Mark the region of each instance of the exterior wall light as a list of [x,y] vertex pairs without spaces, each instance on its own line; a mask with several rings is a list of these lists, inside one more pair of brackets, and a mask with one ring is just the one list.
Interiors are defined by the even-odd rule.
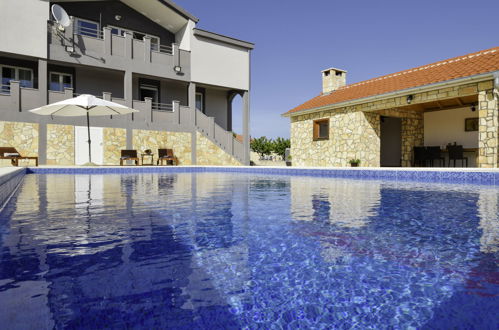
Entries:
[[407,104],[411,104],[413,100],[413,95],[408,95],[406,99]]
[[477,111],[476,110],[476,105],[474,104],[472,104],[470,110],[473,112]]
[[177,65],[175,66],[174,67],[174,71],[178,73],[180,73],[182,70],[181,66]]
[[116,21],[120,21],[122,18],[123,17],[119,15],[115,15],[115,19]]

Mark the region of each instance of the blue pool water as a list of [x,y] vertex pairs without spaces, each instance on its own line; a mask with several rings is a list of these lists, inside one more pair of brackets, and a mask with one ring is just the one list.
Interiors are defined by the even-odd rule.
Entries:
[[205,329],[356,328],[420,328],[499,329],[499,189],[493,186],[483,186],[265,175],[208,173],[155,174],[132,175],[27,175],[20,189],[0,214],[0,328],[5,329],[28,328],[140,328]]

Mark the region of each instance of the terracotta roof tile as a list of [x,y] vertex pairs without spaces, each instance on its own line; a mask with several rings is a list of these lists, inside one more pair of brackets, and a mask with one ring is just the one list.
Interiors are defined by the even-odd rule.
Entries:
[[333,92],[328,94],[322,94],[296,107],[285,113],[285,115],[304,110],[308,110],[334,104],[387,93],[431,84],[499,70],[499,47],[489,49],[453,58],[418,67],[391,74],[344,86]]

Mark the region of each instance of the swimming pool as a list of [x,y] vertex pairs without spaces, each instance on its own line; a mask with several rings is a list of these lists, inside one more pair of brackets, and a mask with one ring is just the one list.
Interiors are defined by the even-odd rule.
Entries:
[[143,173],[139,174],[41,174],[25,176],[23,184],[0,214],[0,324],[12,328],[33,326],[37,328],[252,328],[450,328],[497,328],[499,304],[499,190],[496,186],[414,182],[241,173]]

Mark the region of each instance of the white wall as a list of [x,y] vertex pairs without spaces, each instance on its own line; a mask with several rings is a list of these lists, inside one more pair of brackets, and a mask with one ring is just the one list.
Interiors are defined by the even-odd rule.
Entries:
[[464,148],[478,148],[478,131],[469,132],[465,132],[465,119],[468,118],[478,117],[478,112],[472,112],[468,106],[466,108],[429,112],[424,113],[424,144],[427,146],[444,146],[450,143],[456,142],[459,145],[463,145]]
[[0,0],[0,51],[20,54],[42,58],[47,58],[47,21],[49,18],[49,3],[41,0]]
[[195,26],[195,24],[193,21],[189,20],[185,25],[185,26],[178,31],[175,35],[175,41],[178,45],[179,43],[179,48],[186,51],[191,51],[192,30]]
[[220,126],[225,129],[227,129],[227,92],[223,90],[206,89],[205,94],[205,109],[206,115],[211,117],[215,117],[215,122]]
[[221,42],[193,35],[191,45],[191,78],[194,82],[245,90],[249,90],[249,68],[250,54],[248,50],[241,47],[229,45]]

